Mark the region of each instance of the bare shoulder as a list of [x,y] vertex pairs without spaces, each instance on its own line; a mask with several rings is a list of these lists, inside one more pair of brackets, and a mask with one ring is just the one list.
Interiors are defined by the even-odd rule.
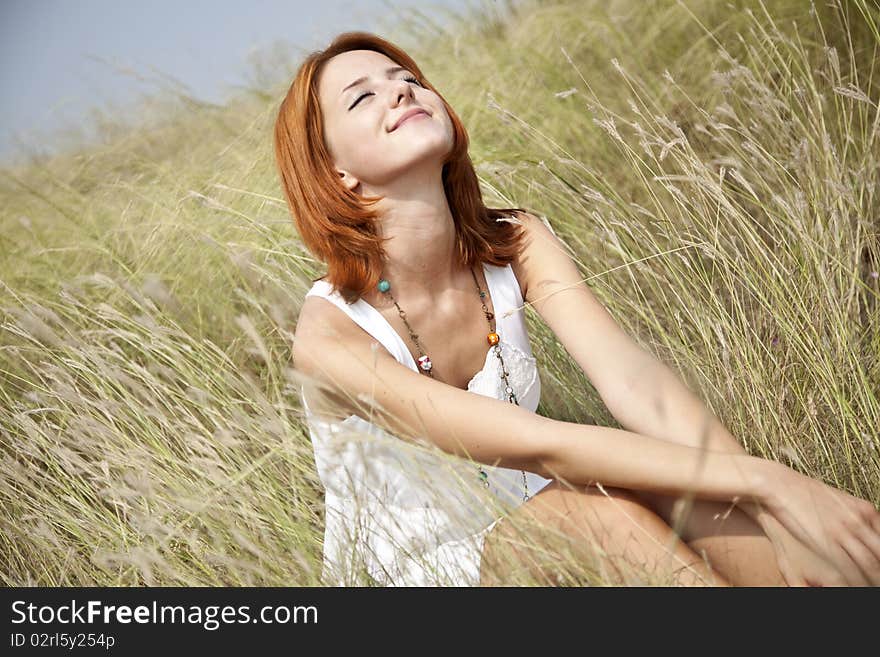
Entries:
[[[325,410],[330,408],[345,415],[359,412],[349,395],[344,394],[338,386],[328,385],[327,364],[359,354],[369,354],[376,341],[344,312],[328,299],[318,295],[306,296],[297,318],[291,352],[291,364],[295,371],[311,383],[303,388],[303,392],[312,410]],[[314,385],[320,385],[319,391]]]
[[552,231],[542,219],[529,212],[515,212],[516,216],[525,234],[520,252],[511,264],[521,289],[523,300],[530,300],[529,291],[535,289],[537,277],[540,273],[543,254],[541,247],[551,240],[556,241],[555,236]]
[[292,355],[295,367],[307,372],[314,363],[315,348],[320,344],[324,348],[335,340],[340,343],[368,345],[371,337],[344,312],[328,299],[317,295],[306,296],[301,308],[296,322]]

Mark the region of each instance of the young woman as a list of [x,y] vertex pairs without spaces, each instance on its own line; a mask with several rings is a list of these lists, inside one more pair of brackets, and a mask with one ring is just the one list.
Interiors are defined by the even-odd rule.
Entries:
[[[880,585],[880,516],[873,505],[779,464],[750,456],[675,375],[626,335],[591,293],[557,237],[542,220],[520,208],[485,208],[468,152],[468,136],[459,118],[405,51],[372,34],[347,32],[305,59],[280,107],[273,135],[282,187],[303,242],[329,269],[309,290],[298,317],[293,348],[293,367],[303,378],[303,403],[325,496],[324,576],[329,584],[486,584],[506,581],[500,547],[518,519],[529,519],[576,539],[613,572],[630,563],[685,585]],[[530,302],[586,374],[624,430],[558,421],[536,414],[541,387],[525,328],[523,305]],[[472,477],[507,505],[508,521],[502,523],[440,475],[449,469]],[[546,574],[526,547],[513,552],[537,577]],[[691,513],[673,519],[675,501],[691,494]],[[364,581],[350,574],[356,562],[370,578]],[[330,420],[332,408],[343,413],[344,421]],[[420,442],[440,449],[412,451]]]

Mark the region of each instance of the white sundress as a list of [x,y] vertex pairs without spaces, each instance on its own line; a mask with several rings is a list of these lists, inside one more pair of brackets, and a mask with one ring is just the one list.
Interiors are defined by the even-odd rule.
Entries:
[[[318,417],[308,409],[303,385],[301,392],[307,425],[314,450],[316,468],[325,491],[325,523],[321,583],[334,586],[474,586],[479,584],[481,555],[485,536],[506,513],[523,503],[522,471],[485,465],[489,487],[479,480],[476,463],[444,452],[404,441],[356,414],[341,421]],[[520,406],[535,413],[540,399],[541,383],[527,335],[521,290],[511,266],[483,265],[504,360]],[[420,371],[403,340],[378,310],[362,299],[350,304],[324,280],[317,280],[305,296],[318,295],[334,303],[406,367]],[[468,382],[468,391],[506,401],[500,365],[493,348],[488,348],[483,368]],[[529,495],[533,495],[553,480],[526,471]]]

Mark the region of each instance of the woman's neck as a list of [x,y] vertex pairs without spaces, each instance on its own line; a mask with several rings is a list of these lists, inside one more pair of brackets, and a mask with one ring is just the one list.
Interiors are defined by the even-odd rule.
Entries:
[[380,237],[389,238],[384,243],[386,259],[382,277],[388,280],[394,290],[405,291],[410,295],[436,301],[451,290],[460,287],[463,269],[458,262],[455,228],[451,214],[423,214],[383,220],[381,224]]

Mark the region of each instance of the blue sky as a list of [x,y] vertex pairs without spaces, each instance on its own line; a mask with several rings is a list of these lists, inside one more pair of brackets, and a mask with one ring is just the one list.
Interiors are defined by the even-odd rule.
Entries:
[[0,162],[12,162],[19,142],[38,152],[51,152],[65,126],[87,126],[89,107],[123,107],[141,94],[155,91],[172,76],[197,98],[218,103],[248,80],[248,55],[282,40],[294,51],[321,48],[337,32],[356,29],[379,31],[381,17],[415,7],[433,6],[432,19],[442,25],[447,17],[438,7],[461,13],[492,0],[323,0],[171,1],[97,0],[1,0],[0,13]]

